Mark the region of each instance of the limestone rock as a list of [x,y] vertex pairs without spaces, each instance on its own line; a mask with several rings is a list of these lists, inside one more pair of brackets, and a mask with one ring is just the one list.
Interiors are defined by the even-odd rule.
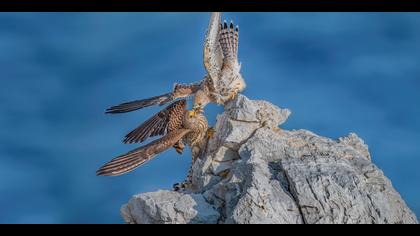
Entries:
[[380,169],[373,164],[366,144],[354,133],[336,140],[320,136],[306,130],[282,130],[277,127],[286,121],[291,112],[286,109],[281,109],[266,101],[253,101],[241,95],[226,105],[224,113],[218,115],[215,127],[216,135],[208,141],[207,150],[193,165],[193,187],[183,193],[168,191],[160,191],[134,196],[121,210],[123,217],[127,223],[278,223],[308,224],[329,223],[418,223],[416,217]]
[[186,194],[170,191],[165,191],[161,190],[156,192],[141,194],[133,197],[128,204],[122,207],[121,212],[125,222],[130,223],[155,224],[184,224],[188,223],[192,224],[207,223],[217,223],[220,214],[209,204],[205,200],[202,195],[196,194]]

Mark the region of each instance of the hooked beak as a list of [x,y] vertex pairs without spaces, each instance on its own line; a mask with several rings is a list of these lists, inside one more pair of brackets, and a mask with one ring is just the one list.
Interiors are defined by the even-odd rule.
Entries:
[[189,111],[188,110],[188,114],[189,118],[192,118],[196,116],[196,113],[194,109],[193,109]]
[[195,106],[191,109],[193,110],[188,111],[190,112],[188,113],[190,118],[192,118],[196,116],[196,115],[204,112],[204,111],[203,107],[199,106]]

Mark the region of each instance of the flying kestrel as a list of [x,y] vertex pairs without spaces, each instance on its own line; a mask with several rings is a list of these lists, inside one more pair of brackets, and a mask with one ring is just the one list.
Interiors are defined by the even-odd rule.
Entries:
[[222,105],[236,97],[238,93],[244,90],[246,86],[245,82],[240,73],[240,65],[238,61],[238,48],[239,30],[238,26],[234,27],[233,21],[229,25],[226,21],[222,24],[220,20],[220,13],[214,12],[211,17],[204,44],[204,65],[207,71],[207,74],[202,81],[188,85],[184,84],[175,84],[172,92],[142,100],[138,100],[117,105],[107,109],[106,113],[122,113],[129,112],[146,107],[154,105],[163,105],[175,100],[189,97],[194,95],[193,114],[198,113],[210,102]]
[[185,99],[175,102],[163,109],[127,135],[124,141],[126,143],[141,142],[150,137],[164,135],[163,137],[152,142],[113,159],[101,167],[96,171],[97,175],[110,176],[116,176],[124,174],[131,171],[155,157],[158,154],[172,147],[174,147],[181,154],[184,148],[184,143],[188,145],[192,150],[193,164],[196,159],[204,149],[206,144],[207,139],[208,123],[206,118],[201,111],[193,114],[191,111],[186,110],[187,102]]

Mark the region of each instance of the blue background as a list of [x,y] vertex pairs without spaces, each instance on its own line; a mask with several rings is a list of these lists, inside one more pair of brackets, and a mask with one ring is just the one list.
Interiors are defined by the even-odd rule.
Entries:
[[[209,13],[0,13],[0,223],[123,223],[118,210],[133,194],[165,188],[184,179],[190,164],[189,150],[182,157],[170,150],[130,174],[115,178],[95,177],[95,170],[106,161],[137,146],[122,144],[122,136],[160,109],[152,108],[124,115],[105,115],[104,110],[111,105],[168,92],[175,81],[188,83],[202,79],[205,72],[202,62],[202,45],[209,18]],[[225,13],[224,17],[240,25],[239,57],[242,64],[242,72],[248,86],[244,94],[251,98],[268,100],[293,112],[283,129],[308,129],[320,135],[335,138],[355,132],[368,144],[374,161],[385,173],[413,210],[420,215],[420,173],[419,169],[420,137],[420,15],[416,13]],[[210,122],[214,123],[216,114],[222,111],[221,107],[211,105],[206,109]]]

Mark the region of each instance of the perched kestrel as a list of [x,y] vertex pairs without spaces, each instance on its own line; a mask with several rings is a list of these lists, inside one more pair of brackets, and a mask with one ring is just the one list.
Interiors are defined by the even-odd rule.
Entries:
[[207,71],[207,74],[202,81],[188,85],[184,84],[175,84],[172,92],[150,98],[124,103],[107,109],[106,113],[122,113],[129,112],[146,107],[154,105],[163,105],[180,98],[185,98],[194,95],[193,114],[198,113],[210,102],[223,105],[228,101],[234,98],[240,92],[244,90],[246,86],[245,82],[240,73],[240,65],[238,61],[238,50],[239,28],[234,26],[232,21],[229,25],[226,21],[222,24],[220,20],[220,13],[214,12],[211,17],[204,44],[204,65]]
[[174,146],[178,153],[182,153],[184,147],[184,143],[188,145],[192,151],[193,163],[204,149],[206,144],[207,139],[208,123],[206,118],[200,111],[193,115],[190,111],[186,110],[187,101],[184,99],[175,102],[159,112],[134,130],[125,136],[124,143],[142,142],[148,138],[153,136],[164,135],[163,137],[115,158],[101,167],[96,171],[97,175],[110,176],[116,176],[124,174],[131,171],[155,157],[158,154]]
[[245,82],[240,73],[240,65],[238,61],[239,26],[234,27],[233,21],[229,25],[225,20],[223,24],[220,21],[220,13],[212,13],[204,45],[204,65],[208,73],[204,78],[204,83],[208,88],[208,92],[205,93],[209,96],[210,102],[223,105],[228,101],[234,98],[240,92],[244,90],[246,86]]

